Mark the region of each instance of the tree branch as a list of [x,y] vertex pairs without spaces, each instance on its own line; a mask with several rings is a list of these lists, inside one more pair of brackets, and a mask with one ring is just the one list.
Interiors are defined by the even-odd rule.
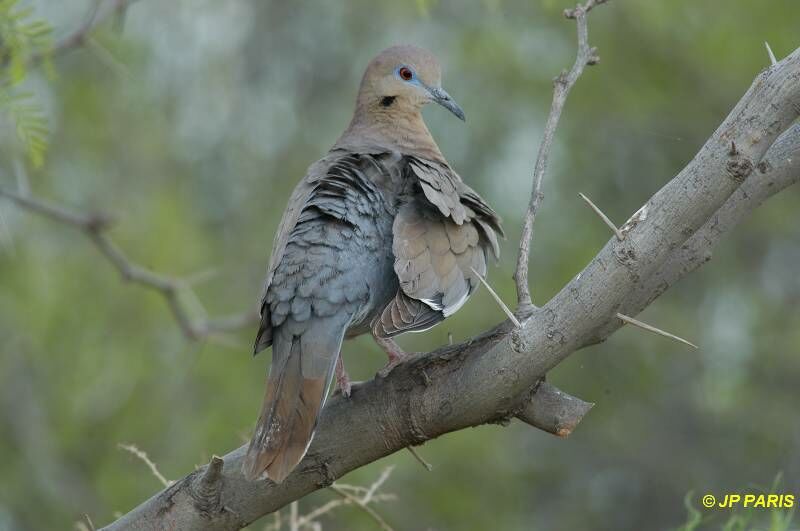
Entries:
[[[684,276],[712,260],[712,248],[764,201],[800,181],[800,124],[795,124],[782,134],[756,166],[755,170],[714,215],[689,239],[674,252],[656,272],[645,279],[625,297],[621,305],[621,311],[633,314],[639,313]],[[603,341],[613,330],[613,326],[600,327],[591,343]]]
[[99,25],[112,16],[122,16],[127,10],[136,0],[111,0],[107,9],[102,10],[104,0],[93,0],[83,24],[54,45],[52,49],[45,53],[35,54],[29,58],[28,63],[31,66],[37,65],[41,63],[51,56],[63,54],[86,45],[91,34],[95,29]]
[[196,529],[235,529],[329,484],[348,472],[409,446],[464,428],[489,423],[503,423],[513,417],[535,418],[528,408],[544,375],[576,350],[605,339],[622,325],[616,313],[634,315],[705,258],[712,245],[765,199],[799,178],[798,157],[785,155],[800,150],[800,135],[793,125],[800,108],[800,49],[757,76],[747,93],[692,160],[677,176],[660,189],[622,229],[624,241],[612,237],[594,259],[543,307],[534,310],[518,330],[507,321],[471,341],[410,357],[386,375],[355,386],[349,400],[334,395],[322,412],[314,441],[300,466],[281,484],[245,481],[240,470],[246,446],[226,454],[220,476],[220,504],[198,511],[193,484],[205,471],[200,469],[153,497],[106,528],[111,530],[175,528]]
[[572,433],[582,419],[594,405],[567,394],[546,382],[542,382],[537,388],[530,402],[524,405],[516,415],[517,418],[537,428],[560,437],[566,437]]
[[543,199],[542,182],[546,172],[554,138],[561,114],[570,91],[581,75],[586,65],[595,65],[599,60],[596,49],[588,45],[588,33],[587,14],[594,6],[608,2],[605,0],[587,0],[586,4],[579,4],[573,9],[564,11],[565,17],[576,20],[577,30],[578,48],[575,61],[569,72],[562,72],[554,81],[554,91],[551,106],[538,152],[533,175],[533,187],[528,208],[525,215],[514,277],[516,284],[518,304],[518,311],[523,315],[527,315],[533,308],[528,279],[530,248],[533,235],[533,226],[538,210]]
[[166,301],[171,312],[185,337],[191,340],[203,339],[222,333],[237,330],[254,324],[259,320],[256,311],[247,312],[218,319],[206,318],[205,308],[200,308],[201,317],[193,317],[191,309],[182,295],[188,295],[193,300],[197,300],[188,281],[180,278],[167,276],[153,271],[131,261],[106,233],[112,224],[111,218],[103,214],[73,211],[60,205],[37,198],[22,192],[14,192],[0,187],[0,195],[24,209],[61,224],[75,228],[83,233],[118,272],[124,281],[136,284],[160,293]]

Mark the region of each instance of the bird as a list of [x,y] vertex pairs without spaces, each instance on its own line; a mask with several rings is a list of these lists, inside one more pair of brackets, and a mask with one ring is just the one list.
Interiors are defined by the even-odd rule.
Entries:
[[441,86],[441,65],[432,53],[418,46],[404,44],[386,48],[369,62],[362,78],[351,122],[326,155],[311,165],[292,193],[275,237],[260,307],[260,324],[255,342],[254,355],[272,345],[272,361],[260,414],[241,469],[247,480],[267,479],[280,484],[300,462],[309,448],[319,416],[335,374],[339,389],[348,398],[352,388],[341,357],[342,340],[369,332],[388,355],[390,369],[406,355],[393,338],[401,333],[427,330],[459,310],[486,275],[489,259],[499,259],[498,239],[504,237],[500,217],[449,165],[422,119],[422,107],[434,101],[465,122],[465,112]]

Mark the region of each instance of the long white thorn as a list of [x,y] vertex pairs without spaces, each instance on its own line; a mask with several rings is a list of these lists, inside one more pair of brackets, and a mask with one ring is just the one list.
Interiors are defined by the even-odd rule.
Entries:
[[627,323],[642,329],[684,344],[695,350],[699,348],[694,344],[680,337],[662,330],[643,322],[617,312],[616,316],[621,320]]
[[772,65],[776,65],[778,61],[777,60],[769,44],[765,41],[764,43],[769,57]]
[[598,216],[614,233],[619,241],[623,241],[624,237],[623,233],[616,226],[589,198],[585,195],[583,193],[579,193],[579,195]]
[[521,328],[521,324],[512,312],[499,296],[492,288],[488,283],[475,269],[471,267],[472,272],[475,274],[487,289],[510,320],[514,323],[517,328]]
[[430,463],[425,460],[412,446],[405,447],[413,457],[428,471],[432,471],[433,467]]

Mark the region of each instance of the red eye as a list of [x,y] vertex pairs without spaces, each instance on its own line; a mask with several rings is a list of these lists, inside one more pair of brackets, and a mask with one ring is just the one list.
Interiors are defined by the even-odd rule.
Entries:
[[401,67],[398,72],[400,77],[404,80],[406,81],[410,81],[413,77],[413,72],[407,67]]

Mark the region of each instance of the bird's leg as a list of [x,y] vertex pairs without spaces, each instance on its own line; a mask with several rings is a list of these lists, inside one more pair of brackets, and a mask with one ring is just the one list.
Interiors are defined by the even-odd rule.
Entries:
[[393,338],[384,338],[376,337],[375,339],[378,344],[386,353],[390,364],[395,365],[408,355],[397,343]]
[[343,356],[340,352],[336,365],[336,380],[338,389],[345,398],[349,398],[351,394],[351,382],[349,376],[344,367]]
[[394,339],[390,338],[378,337],[374,335],[375,342],[386,352],[389,361],[379,373],[381,376],[385,376],[408,355],[397,343]]

